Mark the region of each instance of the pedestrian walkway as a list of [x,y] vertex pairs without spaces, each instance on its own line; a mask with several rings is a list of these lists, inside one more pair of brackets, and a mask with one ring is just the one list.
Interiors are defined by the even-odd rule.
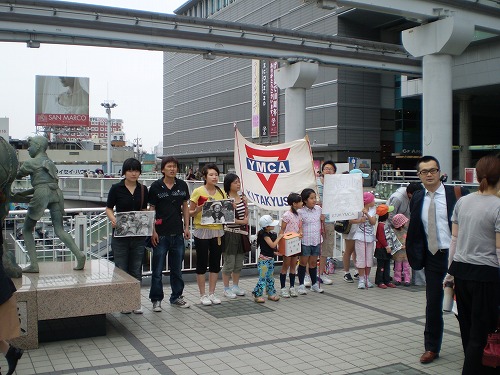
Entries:
[[[257,280],[255,276],[242,278],[240,285],[247,290],[247,296],[231,300],[222,297],[222,281],[218,283],[218,293],[223,302],[219,306],[200,306],[196,282],[186,283],[185,297],[191,304],[191,308],[185,309],[169,306],[167,297],[161,313],[153,312],[148,297],[149,287],[142,287],[143,315],[112,314],[107,316],[107,336],[41,344],[39,349],[26,351],[18,366],[17,373],[22,375],[33,374],[56,375],[61,374],[98,375],[111,374],[180,374],[367,374],[460,374],[463,356],[457,319],[451,314],[445,314],[445,330],[441,357],[429,365],[419,364],[419,358],[423,351],[425,287],[399,287],[395,289],[381,289],[357,290],[357,284],[344,283],[341,271],[333,276],[334,284],[325,286],[323,295],[309,291],[308,295],[285,299],[278,302],[268,301],[261,305],[254,303],[250,293]],[[6,362],[2,356],[0,366],[6,371]],[[166,295],[170,292],[166,284]]]

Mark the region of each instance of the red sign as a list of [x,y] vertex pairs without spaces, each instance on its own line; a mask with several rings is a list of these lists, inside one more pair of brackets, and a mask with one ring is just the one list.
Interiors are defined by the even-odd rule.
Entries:
[[36,114],[36,126],[79,126],[89,127],[89,116],[85,114]]

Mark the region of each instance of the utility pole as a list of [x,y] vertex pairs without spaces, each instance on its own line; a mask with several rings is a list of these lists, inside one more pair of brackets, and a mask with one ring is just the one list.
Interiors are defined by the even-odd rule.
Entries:
[[111,166],[111,109],[116,107],[118,105],[112,101],[107,100],[100,104],[106,109],[107,116],[108,114],[107,129],[107,173],[110,177],[112,173]]

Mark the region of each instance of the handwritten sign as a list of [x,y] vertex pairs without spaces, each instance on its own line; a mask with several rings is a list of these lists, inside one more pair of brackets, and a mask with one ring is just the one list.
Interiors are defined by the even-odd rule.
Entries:
[[324,176],[323,205],[323,213],[328,216],[327,221],[357,219],[359,213],[363,208],[363,193],[362,178],[361,174],[336,174],[332,175],[328,174]]

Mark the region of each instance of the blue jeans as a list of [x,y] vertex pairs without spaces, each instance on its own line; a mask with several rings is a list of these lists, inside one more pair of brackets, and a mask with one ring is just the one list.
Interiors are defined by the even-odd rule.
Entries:
[[185,246],[183,234],[178,234],[174,235],[160,236],[158,245],[153,248],[152,267],[152,275],[150,292],[149,297],[152,302],[158,301],[162,301],[164,297],[162,278],[165,267],[166,256],[168,252],[168,259],[170,270],[170,283],[172,291],[169,301],[173,303],[182,295],[184,287],[184,282],[182,278],[182,263],[184,258]]
[[145,248],[145,237],[113,237],[111,243],[111,247],[113,251],[115,266],[123,270],[135,278],[140,281],[142,278],[142,265]]

